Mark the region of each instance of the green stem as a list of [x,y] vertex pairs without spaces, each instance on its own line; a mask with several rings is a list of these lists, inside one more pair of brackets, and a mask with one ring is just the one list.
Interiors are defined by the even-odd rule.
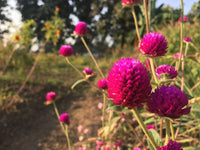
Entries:
[[170,137],[170,120],[166,119],[165,118],[166,131],[166,135],[165,144],[163,145],[167,145],[169,143]]
[[67,57],[66,58],[67,63],[73,67],[84,79],[86,77],[82,74],[84,73],[82,73],[71,63]]
[[147,33],[149,33],[149,22],[148,18],[147,7],[146,0],[143,0],[144,7],[145,13],[146,27]]
[[83,36],[81,36],[81,39],[84,45],[89,53],[95,64],[98,70],[102,77],[102,78],[106,78],[105,77],[100,68],[97,62],[96,61],[96,60],[90,50],[86,42],[85,41]]
[[190,43],[186,42],[185,55],[186,57],[188,50],[189,44]]
[[183,55],[183,49],[182,51],[183,47],[183,14],[184,16],[183,7],[183,0],[181,0],[181,21],[180,34],[180,57],[178,63],[177,69],[176,70],[178,71],[180,67],[182,55]]
[[132,14],[134,19],[136,31],[139,42],[139,44],[141,40],[139,31],[138,27],[138,23],[137,18],[135,13],[134,4],[131,8],[132,10]]
[[[53,101],[53,105],[56,115],[58,119],[59,120],[60,116],[58,110],[56,106],[55,101]],[[63,124],[59,121],[60,125],[63,131],[65,131]]]
[[155,142],[154,140],[148,131],[145,125],[138,112],[134,107],[132,110],[132,111],[138,122],[143,131],[152,145],[153,146],[155,150],[157,150],[157,146],[158,147]]
[[71,86],[72,91],[74,89],[75,87],[75,86],[82,82],[87,81],[86,79],[81,79],[77,81]]
[[102,117],[103,115],[102,123],[102,127],[104,127],[105,123],[105,116],[106,102],[106,96],[104,90],[103,92],[103,104]]
[[68,146],[68,150],[71,150],[70,139],[69,140],[68,129],[68,125],[66,123],[65,127],[65,131],[67,132],[65,132],[67,139]]
[[149,60],[150,58],[150,64],[153,76],[154,79],[157,84],[158,84],[157,76],[156,75],[155,71],[153,58],[150,57]]
[[170,127],[172,136],[172,140],[175,141],[175,137],[173,125],[171,120],[170,122]]

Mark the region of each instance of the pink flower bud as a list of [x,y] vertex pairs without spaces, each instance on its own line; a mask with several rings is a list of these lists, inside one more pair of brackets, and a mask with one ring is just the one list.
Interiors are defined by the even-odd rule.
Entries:
[[46,100],[49,101],[54,101],[56,97],[56,93],[54,92],[48,92],[46,95]]
[[108,88],[107,83],[108,83],[107,79],[100,79],[97,84],[99,88],[106,89]]
[[93,73],[92,69],[88,68],[86,68],[85,67],[84,72],[86,75],[91,75]]
[[81,21],[81,22],[78,23],[75,27],[75,33],[80,36],[82,36],[88,33],[87,24],[86,23]]
[[101,103],[98,103],[98,108],[101,109],[103,108],[103,103],[99,102]]
[[60,55],[66,56],[64,57],[71,56],[73,54],[73,50],[71,46],[67,45],[65,45],[61,46],[61,48],[59,50]]
[[64,114],[61,114],[59,119],[61,123],[62,122],[65,123],[69,125],[70,121],[69,120],[69,115],[66,113],[62,113]]
[[83,129],[82,125],[79,125],[77,128],[78,132],[81,132]]
[[88,134],[89,130],[88,129],[84,129],[83,133],[84,131],[84,134]]

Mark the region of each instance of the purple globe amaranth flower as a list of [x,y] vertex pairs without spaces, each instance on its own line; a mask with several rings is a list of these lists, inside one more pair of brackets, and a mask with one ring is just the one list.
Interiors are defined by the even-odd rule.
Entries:
[[158,147],[158,150],[183,150],[180,145],[180,144],[174,141],[169,141],[169,142],[166,146]]
[[122,5],[125,6],[130,6],[135,4],[140,3],[141,0],[121,0]]
[[62,55],[66,57],[67,56],[71,56],[73,54],[73,50],[71,46],[67,45],[62,45],[60,49],[59,50],[60,55]]
[[155,129],[155,126],[153,125],[147,125],[147,129],[150,130],[151,129]]
[[150,79],[149,78],[148,73],[145,67],[141,64],[139,60],[136,61],[134,58],[124,58],[126,59],[121,59],[117,62],[114,65],[111,69],[107,78],[108,82],[108,97],[113,99],[113,103],[119,105],[124,105],[131,108],[136,107],[141,107],[143,102],[144,104],[149,98],[151,91]]
[[160,65],[160,66],[156,68],[156,74],[159,78],[160,79],[162,78],[160,77],[162,73],[163,74],[167,74],[171,80],[172,79],[175,78],[177,75],[178,74],[174,67],[169,65]]
[[184,40],[184,42],[187,42],[192,43],[191,37],[185,37]]
[[[183,22],[185,22],[189,20],[189,18],[185,16],[183,16]],[[178,21],[181,22],[182,22],[182,18],[180,17]]]
[[108,80],[106,79],[100,79],[97,84],[98,87],[103,89],[107,89],[108,87],[107,83],[108,85]]
[[92,69],[88,68],[86,68],[85,67],[84,72],[86,75],[91,75],[93,73]]
[[56,93],[54,92],[48,92],[46,95],[46,100],[49,101],[54,101],[56,97]]
[[120,145],[122,144],[121,140],[116,140],[118,141],[114,143],[114,147],[122,146]]
[[78,23],[75,27],[75,33],[80,36],[86,35],[88,33],[87,24],[84,22],[82,21]]
[[69,125],[70,121],[69,120],[69,115],[66,113],[62,113],[64,114],[61,114],[59,119],[60,121],[61,122],[62,122]]
[[161,34],[153,32],[154,33],[147,33],[143,38],[140,43],[139,51],[144,55],[147,55],[153,57],[164,56],[167,51],[166,52],[167,46],[167,42],[164,36]]
[[179,89],[176,87],[172,86],[168,86],[162,85],[162,86],[154,90],[156,91],[151,94],[151,98],[148,102],[148,109],[150,112],[158,114],[160,116],[173,118],[177,118],[183,115],[191,113],[190,112],[191,107],[185,108],[184,108],[188,103],[188,99],[184,92],[183,92]]

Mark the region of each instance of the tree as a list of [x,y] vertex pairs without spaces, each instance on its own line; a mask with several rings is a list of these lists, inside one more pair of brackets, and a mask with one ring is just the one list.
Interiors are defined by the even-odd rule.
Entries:
[[[1,0],[0,3],[0,24],[5,24],[5,23],[10,21],[10,19],[6,16],[4,12],[5,12],[4,8],[8,6],[7,1],[8,0]],[[0,28],[0,37],[3,33],[8,32],[8,30],[4,30]]]

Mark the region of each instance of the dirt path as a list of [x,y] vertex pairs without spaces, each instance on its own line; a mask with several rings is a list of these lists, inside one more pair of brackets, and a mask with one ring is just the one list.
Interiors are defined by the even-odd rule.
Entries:
[[[101,94],[95,93],[91,94],[87,92],[83,93],[71,92],[70,94],[66,94],[69,88],[65,87],[47,87],[39,85],[28,85],[21,96],[25,102],[21,103],[16,106],[16,111],[9,114],[7,114],[4,112],[0,112],[0,150],[56,150],[67,149],[66,138],[61,129],[53,109],[53,105],[47,106],[44,105],[46,93],[50,91],[55,91],[59,96],[56,102],[58,108],[61,113],[67,112],[70,116],[69,137],[70,135],[73,145],[78,141],[79,134],[77,130],[78,125],[81,125],[85,128],[89,128],[89,137],[93,136],[97,136],[97,130],[100,128],[101,124],[100,118],[101,114],[101,110],[98,109],[97,105],[102,99]],[[97,98],[93,99],[92,94],[95,94]],[[88,92],[89,88],[86,87]]]

